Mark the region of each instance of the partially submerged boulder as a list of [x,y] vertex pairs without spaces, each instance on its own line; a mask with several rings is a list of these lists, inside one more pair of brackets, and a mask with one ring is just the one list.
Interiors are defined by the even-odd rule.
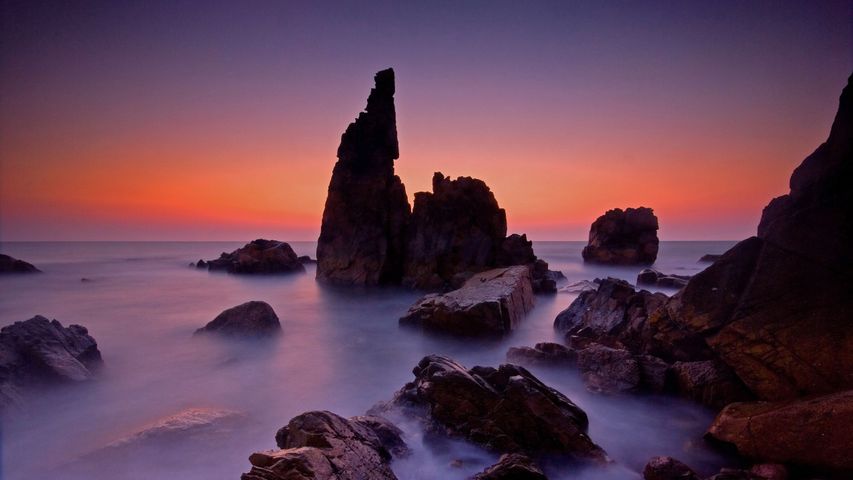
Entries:
[[651,458],[642,471],[644,480],[702,480],[700,476],[687,465],[674,458],[666,456],[657,456]]
[[422,359],[414,369],[415,380],[407,384],[397,393],[392,401],[377,409],[382,410],[398,408],[422,420],[429,431],[467,439],[488,449],[503,453],[523,453],[535,457],[545,455],[601,462],[607,461],[606,453],[587,436],[588,416],[564,395],[545,385],[523,367],[512,365],[502,365],[497,368],[475,367],[468,370],[448,357],[431,355]]
[[16,259],[8,255],[0,254],[0,274],[13,273],[39,273],[41,271],[31,264],[22,260]]
[[538,343],[533,347],[513,347],[509,348],[506,354],[507,362],[524,366],[574,366],[577,360],[577,352],[563,345],[549,342]]
[[204,438],[220,437],[232,434],[245,416],[239,412],[226,409],[203,407],[192,407],[154,421],[92,453],[86,456],[103,458],[107,455],[116,455],[122,453],[131,454],[141,448],[148,446],[164,445],[168,443],[180,443],[200,440]]
[[0,331],[0,406],[6,405],[19,401],[23,390],[35,386],[82,382],[93,379],[98,368],[102,366],[103,362],[95,340],[85,327],[78,325],[62,326],[60,322],[38,315],[30,319],[3,327]]
[[218,259],[206,261],[201,260],[196,264],[196,268],[205,268],[211,271],[224,271],[235,274],[268,274],[306,272],[304,267],[289,244],[274,240],[257,239],[230,253],[223,252]]
[[547,478],[542,470],[528,457],[521,454],[514,453],[512,454],[505,454],[500,457],[497,463],[489,467],[482,472],[472,477],[471,480],[547,480]]
[[581,251],[585,262],[622,265],[641,264],[652,264],[656,260],[659,242],[657,235],[658,225],[658,220],[652,209],[644,207],[639,208],[615,209],[609,210],[592,224],[590,231],[588,245]]
[[[357,417],[348,420],[328,411],[314,411],[304,413],[294,418],[275,435],[279,449],[253,453],[248,459],[252,465],[251,470],[241,476],[241,480],[351,480],[374,479],[393,480],[397,478],[390,467],[392,454],[381,437],[372,429],[372,425],[388,423],[378,419],[364,421]],[[397,436],[393,443],[398,446],[403,440]],[[390,430],[386,428],[381,435],[388,435]]]
[[281,325],[278,317],[270,305],[261,301],[250,301],[225,310],[214,319],[203,327],[196,330],[195,334],[212,333],[226,336],[261,337],[275,335],[281,332]]
[[665,274],[650,268],[646,268],[639,273],[637,279],[637,286],[645,285],[663,288],[675,288],[679,289],[685,287],[691,276],[672,274]]
[[499,336],[507,334],[516,328],[522,319],[533,307],[533,296],[529,269],[524,266],[495,269],[476,274],[466,281],[461,288],[444,294],[428,294],[416,302],[400,320],[400,325],[420,328],[426,330],[468,336]]
[[598,344],[592,344],[577,352],[577,364],[588,390],[599,393],[614,393],[635,392],[639,390],[642,378],[639,361],[628,350],[613,348]]

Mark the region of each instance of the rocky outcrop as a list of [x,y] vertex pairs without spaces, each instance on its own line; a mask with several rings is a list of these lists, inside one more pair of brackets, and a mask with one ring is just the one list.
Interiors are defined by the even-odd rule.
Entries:
[[728,366],[716,359],[703,361],[687,362],[675,362],[670,368],[670,373],[675,391],[684,397],[714,408],[719,409],[730,403],[754,399],[751,393]]
[[650,459],[643,470],[643,476],[644,480],[701,480],[701,477],[688,466],[676,459],[666,456],[658,456]]
[[853,473],[853,458],[850,454],[850,447],[853,442],[853,391],[845,391],[829,395],[800,400],[777,402],[734,403],[722,410],[709,429],[708,436],[713,440],[733,445],[741,455],[764,462],[781,463],[821,470]]
[[230,253],[223,252],[218,259],[206,261],[200,259],[195,266],[200,269],[205,268],[211,271],[224,271],[235,274],[271,274],[301,272],[306,272],[304,267],[289,244],[274,240],[257,239]]
[[297,259],[300,263],[304,265],[308,265],[312,264],[315,265],[317,264],[317,260],[313,259],[309,256],[305,255],[306,256],[299,256]]
[[528,240],[525,234],[512,234],[505,238],[498,253],[496,262],[498,266],[526,265],[530,268],[532,285],[534,293],[557,293],[557,282],[565,280],[565,276],[559,271],[549,270],[548,263],[536,256],[533,250],[532,241]]
[[39,273],[41,271],[31,264],[4,254],[0,254],[0,274],[15,273]]
[[0,407],[18,402],[26,388],[44,385],[81,382],[93,379],[96,371],[103,363],[95,339],[89,335],[87,329],[79,325],[64,327],[56,320],[49,320],[42,316],[36,316],[31,319],[3,327],[0,331]]
[[326,200],[317,250],[317,279],[328,283],[350,285],[398,284],[402,277],[406,225],[411,213],[404,185],[394,171],[394,161],[399,157],[394,100],[395,86],[393,69],[388,69],[376,73],[375,86],[368,97],[366,109],[348,127],[342,136]]
[[[357,417],[348,420],[328,411],[314,411],[304,413],[294,418],[275,435],[279,449],[253,453],[249,458],[251,470],[241,476],[241,480],[348,480],[379,479],[392,480],[397,478],[389,466],[393,455],[382,438],[389,434],[388,422],[381,419]],[[395,446],[402,443],[397,430],[393,430]],[[372,429],[374,425],[383,425],[381,436]]]
[[577,362],[588,390],[599,393],[615,393],[634,392],[639,389],[641,381],[640,364],[631,353],[624,349],[613,348],[597,344],[592,344],[577,352],[578,358]]
[[658,220],[652,209],[644,207],[623,209],[618,208],[609,210],[592,224],[590,231],[588,245],[582,250],[582,256],[586,262],[623,265],[638,264],[651,264],[656,260],[659,241],[657,236]]
[[547,478],[541,469],[527,456],[515,453],[502,455],[497,463],[489,467],[482,472],[472,477],[471,480],[547,480]]
[[397,408],[420,419],[429,431],[467,439],[488,449],[502,453],[523,453],[535,457],[544,455],[604,462],[607,458],[605,452],[587,436],[588,419],[585,413],[561,393],[545,385],[524,368],[513,365],[502,365],[497,368],[477,367],[468,370],[448,357],[430,355],[421,360],[414,369],[415,380],[402,388],[390,403],[377,408],[379,411]]
[[270,305],[261,301],[250,301],[225,310],[214,319],[203,327],[196,330],[195,334],[215,333],[219,335],[237,337],[263,337],[275,335],[281,333],[281,325],[278,317]]
[[685,287],[691,277],[690,276],[671,274],[665,274],[650,268],[646,268],[639,273],[637,279],[637,286],[644,285],[665,288],[674,288],[679,289]]
[[577,352],[563,345],[555,343],[543,342],[545,343],[538,343],[533,347],[513,347],[509,348],[506,354],[507,362],[524,366],[531,366],[535,367],[540,366],[554,367],[575,365],[577,360]]
[[515,329],[522,319],[533,307],[533,296],[529,270],[525,265],[491,270],[476,274],[467,280],[461,288],[444,294],[428,294],[416,302],[400,320],[400,325],[431,331],[470,336],[502,336]]

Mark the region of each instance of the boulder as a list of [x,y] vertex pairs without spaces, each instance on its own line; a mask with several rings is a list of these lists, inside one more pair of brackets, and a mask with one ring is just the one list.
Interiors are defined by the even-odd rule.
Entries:
[[721,258],[722,254],[705,254],[697,261],[702,262],[712,263],[715,262]]
[[400,324],[431,331],[470,336],[500,336],[512,332],[523,318],[533,307],[533,296],[529,270],[525,265],[491,270],[476,274],[467,280],[461,288],[444,294],[428,294],[416,302],[400,320]]
[[39,273],[41,271],[31,264],[4,254],[0,254],[0,274],[13,273]]
[[652,264],[656,260],[659,241],[657,236],[658,220],[652,209],[644,207],[623,209],[618,208],[609,210],[592,224],[590,231],[588,245],[581,251],[585,262],[622,265],[641,264]]
[[309,256],[305,255],[307,256],[299,256],[297,259],[300,263],[304,265],[313,264],[317,264],[317,260],[313,259]]
[[211,271],[224,271],[235,274],[270,274],[300,272],[305,272],[304,266],[300,263],[297,256],[289,244],[274,240],[257,239],[230,253],[222,253],[218,259],[206,261],[200,260],[196,263],[196,268],[206,268]]
[[663,393],[667,387],[667,381],[670,365],[661,359],[652,355],[637,355],[635,358],[638,363],[640,372],[641,385],[644,390],[654,393]]
[[502,455],[497,463],[489,467],[482,472],[472,477],[471,480],[547,480],[547,478],[541,469],[527,456],[515,453]]
[[645,285],[663,288],[675,288],[679,289],[685,287],[691,277],[690,276],[671,274],[665,274],[650,268],[646,268],[639,273],[637,279],[637,285]]
[[706,360],[691,362],[676,362],[670,367],[670,371],[676,391],[683,397],[688,398],[713,408],[719,409],[730,403],[754,399],[751,393],[728,366],[718,360]]
[[853,457],[849,454],[853,441],[853,389],[824,396],[789,401],[733,403],[722,410],[709,428],[708,437],[716,441],[733,445],[741,455],[758,461],[787,464],[819,470],[853,473]]
[[612,348],[597,344],[592,344],[577,352],[577,364],[588,390],[598,393],[606,393],[610,394],[617,393],[634,392],[639,390],[641,382],[641,374],[639,362],[635,358],[628,350]]
[[278,317],[270,305],[261,301],[250,301],[225,310],[214,319],[203,327],[196,330],[195,334],[212,333],[227,336],[262,337],[274,335],[281,332],[281,325]]
[[402,279],[406,225],[411,213],[404,185],[394,171],[394,162],[399,156],[394,100],[395,86],[394,70],[388,69],[375,74],[375,86],[369,94],[366,108],[346,130],[342,135],[324,209],[317,249],[317,279],[327,283],[350,285],[398,284]]
[[422,359],[414,369],[415,380],[396,393],[392,401],[377,408],[379,410],[398,409],[421,420],[428,431],[466,439],[493,451],[504,453],[523,453],[534,457],[545,456],[601,462],[607,461],[606,453],[587,436],[588,421],[586,413],[559,392],[545,385],[523,367],[512,365],[502,365],[497,368],[477,367],[468,370],[448,357],[431,355]]
[[587,291],[594,291],[598,289],[600,281],[598,278],[594,281],[582,280],[566,286],[560,288],[558,291],[562,293],[578,294]]
[[658,456],[650,459],[643,470],[643,476],[644,480],[701,480],[701,477],[689,467],[683,463],[671,457],[665,456]]
[[506,354],[507,362],[525,366],[571,366],[575,365],[577,358],[577,353],[573,350],[561,344],[545,342],[546,343],[538,343],[533,347],[513,347],[509,348]]
[[534,293],[557,293],[557,283],[566,279],[562,272],[549,270],[548,263],[536,256],[533,251],[532,242],[528,240],[525,234],[512,234],[505,238],[498,253],[496,262],[498,266],[527,265],[531,271],[531,280]]
[[0,329],[0,407],[18,402],[24,389],[34,386],[81,382],[93,379],[98,368],[102,366],[103,362],[95,340],[85,327],[78,325],[62,326],[60,322],[37,315],[29,320],[17,322]]
[[206,438],[225,436],[233,433],[245,416],[237,411],[225,409],[195,407],[186,409],[155,421],[109,444],[105,447],[89,454],[85,457],[102,459],[107,455],[111,456],[124,453],[132,454],[142,447],[162,445],[169,442],[180,443],[199,440]]
[[[290,420],[287,426],[277,432],[276,439],[279,449],[253,453],[249,458],[252,468],[241,476],[241,480],[348,480],[379,479],[391,480],[397,478],[389,466],[392,456],[380,437],[370,426],[376,423],[386,424],[382,421],[361,421],[356,418],[348,420],[328,411],[314,411],[304,413]],[[398,444],[403,440],[397,437],[393,443]]]

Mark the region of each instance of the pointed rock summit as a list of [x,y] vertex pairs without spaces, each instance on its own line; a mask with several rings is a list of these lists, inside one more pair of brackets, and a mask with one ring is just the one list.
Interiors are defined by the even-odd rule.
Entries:
[[394,160],[399,157],[394,100],[395,85],[393,69],[379,71],[375,76],[375,86],[368,97],[366,109],[348,127],[342,136],[325,206],[317,252],[317,279],[328,283],[353,285],[399,284],[402,274],[405,229],[410,209],[404,185],[394,171]]

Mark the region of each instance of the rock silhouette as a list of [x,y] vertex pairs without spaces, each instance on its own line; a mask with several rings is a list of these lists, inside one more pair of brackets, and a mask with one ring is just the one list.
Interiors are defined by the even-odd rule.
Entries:
[[592,224],[590,231],[588,244],[582,251],[583,259],[587,262],[624,265],[635,264],[651,264],[656,260],[659,241],[657,236],[658,220],[652,209],[644,207],[623,209],[618,208],[609,210]]
[[211,271],[224,271],[235,274],[269,274],[299,272],[305,272],[305,269],[290,245],[284,242],[273,240],[257,239],[230,253],[223,252],[218,259],[208,261],[200,260],[196,263],[196,268],[206,268]]
[[219,314],[216,318],[203,327],[196,330],[195,334],[213,333],[225,336],[261,337],[274,335],[281,332],[281,325],[278,317],[270,305],[261,301],[251,301],[228,309]]
[[13,273],[38,273],[41,271],[31,264],[22,260],[16,259],[8,255],[0,254],[0,274]]

